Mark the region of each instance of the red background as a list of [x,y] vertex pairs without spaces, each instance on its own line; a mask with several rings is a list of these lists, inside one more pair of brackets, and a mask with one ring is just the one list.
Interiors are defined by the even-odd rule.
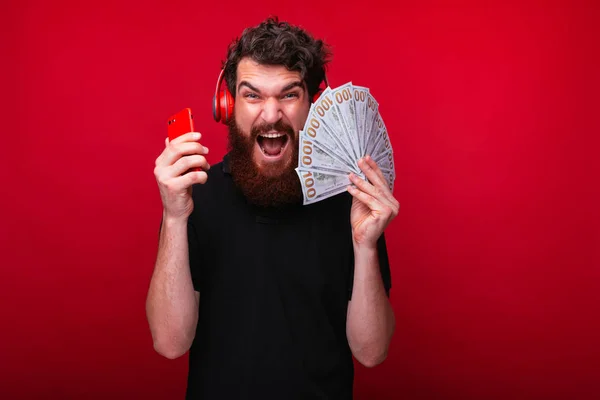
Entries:
[[399,2],[396,8],[373,1],[337,3],[322,1],[294,3],[151,1],[57,2],[27,1],[2,3],[3,103],[1,265],[0,398],[183,398],[187,358],[170,361],[154,353],[144,311],[145,297],[155,257],[161,205],[153,172],[154,161],[163,147],[167,116],[186,106],[194,108],[197,126],[211,150],[209,161],[216,164],[225,152],[225,128],[211,119],[211,98],[228,41],[271,13],[303,26],[332,44],[336,55],[328,76],[333,87],[349,81],[369,87],[379,103],[394,146],[397,177],[395,192],[402,209],[388,231],[393,280],[392,301],[398,325],[387,362],[371,371],[357,365],[356,399],[600,399],[600,237],[598,153],[599,120],[599,2],[481,2]]

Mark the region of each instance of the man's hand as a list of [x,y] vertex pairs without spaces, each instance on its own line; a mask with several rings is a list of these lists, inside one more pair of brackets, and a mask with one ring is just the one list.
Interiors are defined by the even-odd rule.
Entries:
[[[187,218],[193,210],[193,201],[191,195],[192,185],[196,183],[205,183],[208,177],[206,172],[210,167],[204,155],[208,153],[208,149],[198,142],[201,136],[199,132],[189,132],[169,142],[168,137],[165,141],[165,149],[156,160],[154,172],[159,188],[164,210],[164,219],[178,219]],[[200,167],[205,171],[191,171],[196,167]]]
[[347,189],[353,197],[353,202],[351,212],[351,223],[353,235],[353,239],[355,246],[370,248],[374,249],[379,238],[387,226],[398,213],[399,209],[399,204],[391,192],[383,175],[377,164],[369,155],[357,161],[359,166],[369,181],[368,182],[359,177],[354,174],[350,174],[350,180],[356,187],[351,186]]

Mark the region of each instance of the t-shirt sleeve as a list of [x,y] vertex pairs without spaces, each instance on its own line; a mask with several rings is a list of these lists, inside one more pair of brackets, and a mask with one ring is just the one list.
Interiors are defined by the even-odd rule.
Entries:
[[194,222],[194,218],[190,216],[188,219],[187,227],[188,241],[189,263],[193,286],[195,291],[200,291],[201,273],[201,268],[202,264],[197,231],[197,228]]
[[[377,242],[378,259],[379,263],[380,273],[385,291],[388,298],[390,296],[390,292],[392,285],[391,273],[390,268],[388,255],[386,242],[384,233],[382,234]],[[350,267],[352,272],[350,276],[348,290],[349,296],[349,300],[351,299],[352,295],[354,279],[354,264]],[[354,256],[351,257],[351,262],[354,263]]]

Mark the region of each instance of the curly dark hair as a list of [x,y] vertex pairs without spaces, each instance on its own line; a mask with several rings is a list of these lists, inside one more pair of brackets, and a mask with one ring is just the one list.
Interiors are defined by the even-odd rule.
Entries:
[[234,39],[228,49],[227,58],[222,64],[225,70],[224,77],[232,96],[236,95],[237,66],[242,58],[249,57],[262,65],[282,65],[291,71],[299,71],[306,84],[310,100],[316,94],[325,76],[325,66],[331,59],[332,53],[327,44],[322,40],[318,40],[313,37],[303,28],[284,22],[280,22],[277,16],[271,16],[256,26],[247,28],[242,33],[241,37]]

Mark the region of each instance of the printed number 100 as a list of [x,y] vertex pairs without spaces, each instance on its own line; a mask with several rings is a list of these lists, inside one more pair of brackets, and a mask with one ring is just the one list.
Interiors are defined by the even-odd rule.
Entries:
[[304,185],[307,189],[306,194],[308,198],[313,198],[316,194],[316,189],[313,187],[315,183],[311,172],[308,171],[303,174],[304,184]]

